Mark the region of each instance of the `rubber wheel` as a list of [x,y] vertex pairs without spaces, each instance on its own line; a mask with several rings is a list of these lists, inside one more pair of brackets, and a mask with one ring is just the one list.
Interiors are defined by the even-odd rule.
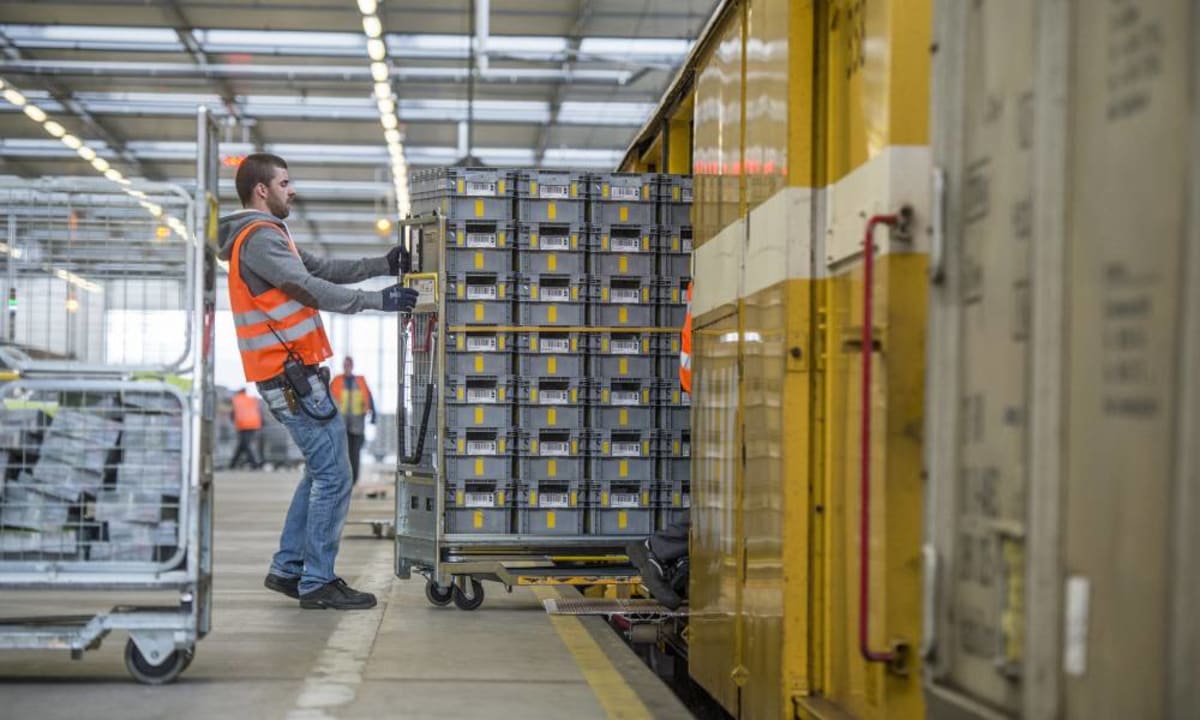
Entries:
[[453,592],[453,587],[442,588],[433,580],[431,579],[426,582],[425,592],[426,596],[430,603],[436,606],[441,607],[449,605],[452,600]]
[[152,665],[142,654],[133,640],[129,639],[126,645],[124,656],[126,668],[132,677],[140,683],[150,685],[164,685],[175,681],[179,676],[190,664],[194,655],[194,650],[190,648],[172,651],[160,665]]
[[472,578],[469,582],[469,586],[470,590],[469,594],[460,587],[459,583],[455,583],[453,587],[453,599],[454,603],[460,610],[469,611],[474,610],[482,605],[484,598],[484,590],[481,582]]

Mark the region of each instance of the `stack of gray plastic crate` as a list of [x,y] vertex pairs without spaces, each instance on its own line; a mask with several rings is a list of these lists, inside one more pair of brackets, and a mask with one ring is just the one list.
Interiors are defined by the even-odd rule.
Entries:
[[[415,172],[412,179],[413,209],[418,215],[438,210],[446,217],[445,267],[446,279],[446,365],[442,388],[446,405],[446,531],[451,534],[466,533],[505,534],[513,532],[514,474],[517,446],[515,429],[517,393],[512,326],[516,325],[516,257],[517,229],[514,212],[516,174],[512,170],[483,168],[442,168]],[[424,403],[424,388],[413,388],[419,407]]]
[[654,350],[656,263],[654,247],[656,212],[653,175],[613,173],[592,176],[589,183],[589,288],[588,379],[585,388],[588,405],[588,528],[593,535],[645,535],[654,529],[654,493],[657,483],[652,434],[655,421],[653,394],[656,367]]

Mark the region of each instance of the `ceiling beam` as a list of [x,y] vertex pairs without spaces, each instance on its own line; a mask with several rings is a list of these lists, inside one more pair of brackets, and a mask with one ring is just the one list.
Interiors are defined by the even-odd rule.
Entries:
[[[36,84],[53,98],[65,110],[74,116],[83,126],[88,136],[101,140],[119,156],[122,161],[134,169],[136,173],[148,179],[158,181],[164,180],[166,176],[160,170],[145,163],[128,149],[126,141],[104,123],[96,118],[74,97],[74,93],[67,87],[52,80],[39,80]],[[0,55],[10,61],[21,61],[25,59],[20,49],[0,30]]]
[[[563,67],[564,72],[569,78],[574,68],[586,24],[592,13],[591,0],[576,0],[576,16],[571,30],[568,36],[568,60]],[[540,167],[544,159],[552,130],[557,125],[565,95],[566,84],[556,87],[550,105],[550,118],[540,129],[534,155],[534,167]]]

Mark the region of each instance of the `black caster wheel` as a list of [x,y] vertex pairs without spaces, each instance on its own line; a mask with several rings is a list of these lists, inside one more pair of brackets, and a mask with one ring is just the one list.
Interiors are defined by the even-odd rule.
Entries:
[[452,600],[453,592],[453,588],[449,587],[441,588],[433,579],[429,579],[426,584],[425,591],[426,596],[430,603],[436,606],[441,607],[449,605]]
[[472,578],[469,582],[465,579],[453,585],[453,602],[460,610],[469,611],[474,610],[482,605],[484,598],[484,590],[481,582]]
[[159,664],[155,665],[145,658],[132,639],[128,639],[126,646],[124,656],[126,667],[131,676],[140,683],[150,685],[164,685],[175,681],[190,664],[194,655],[194,648],[174,650]]

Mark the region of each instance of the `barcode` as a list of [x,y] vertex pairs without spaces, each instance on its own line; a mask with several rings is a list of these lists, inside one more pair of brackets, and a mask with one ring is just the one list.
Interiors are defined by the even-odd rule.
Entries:
[[615,186],[611,188],[610,197],[615,200],[638,200],[640,195],[640,188],[635,186],[627,187],[621,187]]
[[495,493],[465,493],[465,505],[468,507],[495,507]]
[[565,236],[544,236],[541,240],[541,248],[544,250],[550,250],[565,251],[569,250],[569,237]]
[[541,290],[541,299],[544,301],[570,301],[570,287],[543,287]]
[[610,294],[611,302],[616,303],[629,303],[636,304],[640,302],[640,291],[635,288],[613,288]]
[[639,507],[639,499],[637,493],[613,493],[610,497],[610,506],[620,508]]
[[539,189],[539,197],[546,199],[565,199],[569,197],[569,185],[542,185]]
[[690,443],[682,443],[681,450],[682,456],[686,457],[690,457]]
[[570,454],[570,447],[569,442],[563,441],[541,441],[539,453],[543,456],[566,456]]
[[538,506],[545,508],[565,508],[569,507],[568,493],[544,493],[539,496]]
[[468,388],[466,394],[468,403],[496,403],[498,399],[497,388]]
[[568,403],[568,390],[540,390],[539,395],[540,403],[544,405],[553,404],[557,405]]
[[640,354],[640,347],[637,339],[617,340],[613,339],[610,344],[610,351],[614,354],[621,354],[636,355]]
[[683,508],[690,508],[690,494],[683,494],[681,503]]
[[681,201],[689,203],[693,201],[693,188],[685,187],[681,189]]
[[495,455],[497,451],[497,443],[495,440],[483,441],[467,441],[467,455]]
[[540,340],[539,349],[541,353],[566,353],[570,351],[570,341],[566,338],[554,338],[546,339],[544,338]]
[[497,185],[495,182],[467,181],[466,186],[466,194],[469,196],[496,196]]
[[681,246],[684,252],[691,253],[693,250],[693,242],[691,238],[683,238]]
[[641,444],[637,442],[613,442],[611,448],[611,454],[615,457],[641,457]]
[[477,300],[494,300],[497,296],[497,288],[493,285],[467,285],[467,295],[468,299]]
[[631,391],[612,391],[610,397],[610,404],[616,406],[635,406],[640,404],[640,393],[636,390]]
[[469,336],[466,343],[468,351],[473,352],[481,352],[496,351],[498,348],[498,342],[496,337],[488,336]]
[[614,252],[641,252],[641,245],[638,237],[613,237],[611,240],[611,250]]
[[497,236],[493,233],[468,233],[466,238],[468,247],[473,248],[493,248],[497,247]]

